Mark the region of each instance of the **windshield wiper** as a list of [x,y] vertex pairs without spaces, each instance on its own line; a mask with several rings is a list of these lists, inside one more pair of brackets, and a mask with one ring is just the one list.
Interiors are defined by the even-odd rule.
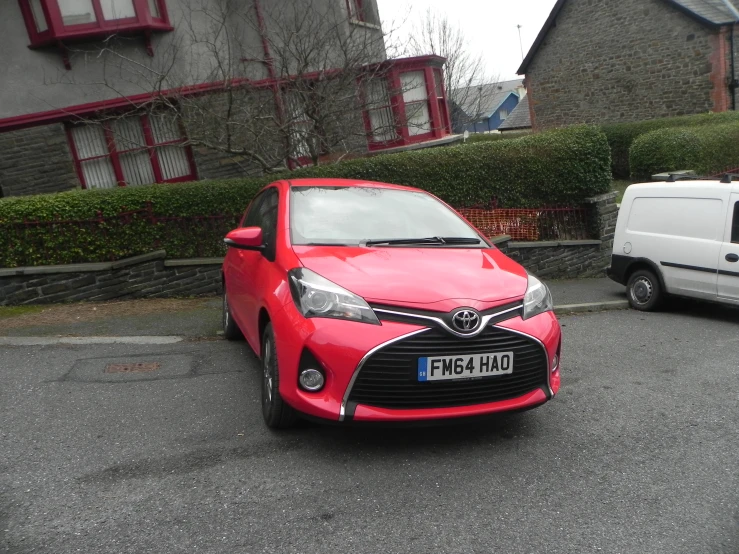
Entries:
[[387,245],[414,245],[421,244],[456,245],[472,245],[481,243],[481,239],[470,237],[440,237],[415,238],[395,239],[387,239],[369,240],[364,242],[364,246]]

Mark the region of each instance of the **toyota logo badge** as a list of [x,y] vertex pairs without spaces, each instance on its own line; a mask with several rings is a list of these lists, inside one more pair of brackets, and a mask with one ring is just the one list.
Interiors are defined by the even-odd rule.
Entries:
[[463,333],[470,333],[476,331],[480,324],[480,316],[476,311],[469,309],[464,309],[455,313],[452,318],[453,325],[456,330]]

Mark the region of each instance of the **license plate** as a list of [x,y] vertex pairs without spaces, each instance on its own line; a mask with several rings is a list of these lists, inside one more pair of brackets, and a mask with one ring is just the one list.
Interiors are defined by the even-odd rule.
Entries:
[[513,352],[499,352],[470,355],[441,357],[423,357],[418,359],[418,381],[433,381],[476,378],[500,375],[511,374],[513,370]]

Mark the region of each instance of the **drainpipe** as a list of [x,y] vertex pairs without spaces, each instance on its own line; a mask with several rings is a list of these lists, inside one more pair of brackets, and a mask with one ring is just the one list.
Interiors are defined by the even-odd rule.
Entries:
[[731,26],[730,41],[731,54],[730,55],[730,80],[729,89],[731,93],[731,100],[732,110],[736,111],[736,91],[738,83],[736,78],[735,63],[735,28],[739,21],[739,11],[733,4],[731,0],[723,0],[724,4],[734,17],[734,21]]

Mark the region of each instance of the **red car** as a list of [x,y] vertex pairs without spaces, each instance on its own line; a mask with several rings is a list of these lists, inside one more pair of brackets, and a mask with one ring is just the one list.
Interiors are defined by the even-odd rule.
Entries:
[[485,237],[442,201],[421,190],[388,184],[338,179],[299,179],[272,183],[255,196],[239,227],[224,238],[229,248],[223,266],[223,323],[227,339],[245,338],[262,361],[262,409],[268,427],[286,428],[299,416],[339,422],[394,422],[459,418],[535,407],[548,401],[559,390],[561,334],[548,288],[488,242]]

